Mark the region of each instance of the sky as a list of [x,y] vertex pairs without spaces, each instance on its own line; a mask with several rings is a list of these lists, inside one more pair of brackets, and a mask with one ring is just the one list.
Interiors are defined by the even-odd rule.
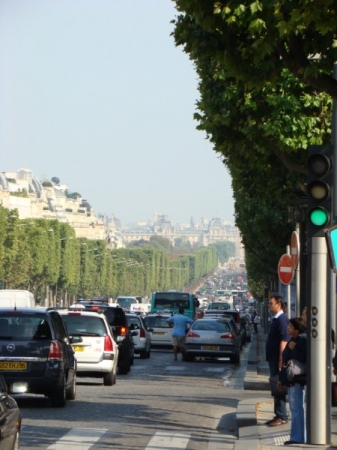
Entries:
[[155,212],[166,215],[174,223],[218,217],[234,224],[234,204],[229,173],[203,131],[196,130],[197,123],[193,118],[198,97],[198,80],[192,63],[180,47],[175,47],[171,22],[177,14],[172,0],[0,0],[0,171],[14,171],[24,168],[32,170],[35,177],[42,181],[56,176],[72,192],[79,192],[90,204],[96,213],[114,214],[123,224],[151,220]]

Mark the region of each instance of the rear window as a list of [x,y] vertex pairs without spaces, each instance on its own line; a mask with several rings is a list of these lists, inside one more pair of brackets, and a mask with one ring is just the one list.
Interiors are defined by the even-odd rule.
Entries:
[[125,315],[124,311],[120,308],[110,307],[112,308],[104,308],[103,310],[109,324],[115,326],[124,326],[126,325],[125,320]]
[[220,322],[212,320],[213,321],[208,321],[204,319],[201,319],[194,323],[193,327],[193,331],[214,331],[220,333],[226,332],[230,332],[231,330],[230,326],[228,322]]
[[23,340],[47,340],[51,339],[51,331],[45,315],[38,314],[34,315],[28,315],[20,312],[20,314],[13,312],[15,313],[8,313],[0,315],[0,339]]
[[145,317],[144,320],[148,328],[170,328],[170,326],[167,322],[168,317],[156,316],[158,317]]
[[62,318],[66,326],[69,335],[74,336],[74,335],[81,336],[103,336],[107,335],[106,325],[102,319],[98,317],[89,316],[63,315],[62,314]]
[[139,318],[138,317],[130,316],[125,316],[127,317],[127,321],[129,328],[132,324],[134,327],[141,328],[141,323]]

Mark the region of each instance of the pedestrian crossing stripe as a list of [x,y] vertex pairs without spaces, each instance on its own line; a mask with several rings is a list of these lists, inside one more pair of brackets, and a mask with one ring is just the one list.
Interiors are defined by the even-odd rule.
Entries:
[[108,431],[107,429],[85,428],[73,428],[61,438],[54,444],[48,447],[47,446],[47,450],[89,450],[92,446],[96,442]]
[[167,450],[171,449],[178,450],[183,450],[187,447],[191,434],[187,434],[175,433],[174,434],[165,432],[156,432],[152,439],[149,442],[145,450]]

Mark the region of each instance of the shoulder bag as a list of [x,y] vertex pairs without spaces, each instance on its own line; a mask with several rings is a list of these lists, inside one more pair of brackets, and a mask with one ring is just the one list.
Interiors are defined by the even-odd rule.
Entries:
[[286,369],[287,377],[289,381],[295,380],[293,378],[299,375],[303,375],[306,374],[307,368],[307,367],[306,363],[303,363],[295,359],[291,359],[287,362]]

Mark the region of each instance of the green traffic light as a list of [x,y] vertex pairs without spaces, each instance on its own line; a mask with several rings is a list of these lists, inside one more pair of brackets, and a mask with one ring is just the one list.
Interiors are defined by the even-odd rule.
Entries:
[[309,212],[309,216],[310,222],[314,225],[318,227],[324,226],[328,221],[329,217],[327,211],[321,208],[314,208]]

